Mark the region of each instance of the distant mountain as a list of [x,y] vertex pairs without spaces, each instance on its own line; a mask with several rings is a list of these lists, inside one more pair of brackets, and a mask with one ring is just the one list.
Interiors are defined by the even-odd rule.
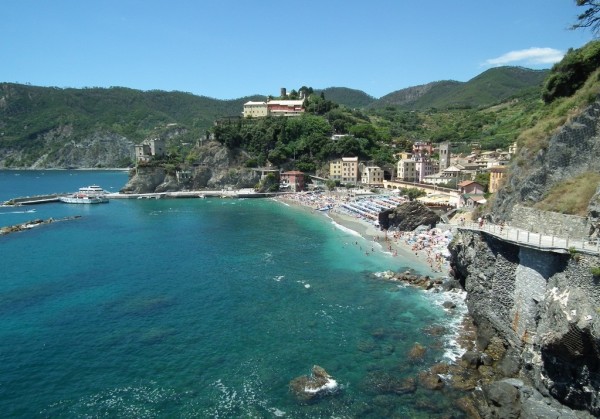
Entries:
[[365,108],[377,100],[377,99],[362,91],[343,87],[330,87],[322,90],[315,90],[319,95],[322,91],[326,99],[347,107],[351,109],[358,108]]
[[404,89],[388,94],[373,102],[369,107],[376,108],[382,108],[386,106],[397,106],[409,110],[424,110],[432,108],[444,109],[455,108],[469,108],[492,105],[533,88],[540,88],[545,78],[549,74],[549,70],[535,70],[518,67],[499,67],[490,69],[484,72],[467,82],[449,81],[439,81]]

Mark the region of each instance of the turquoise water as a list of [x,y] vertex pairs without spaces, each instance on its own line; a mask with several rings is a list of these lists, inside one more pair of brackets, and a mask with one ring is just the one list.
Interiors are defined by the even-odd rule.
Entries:
[[[382,390],[381,383],[412,377],[444,357],[445,339],[424,334],[425,327],[451,321],[433,296],[377,280],[372,273],[411,267],[384,253],[366,256],[355,243],[370,244],[334,226],[323,214],[314,214],[270,200],[184,199],[180,200],[113,200],[108,204],[86,206],[55,203],[35,206],[36,213],[0,214],[0,226],[32,219],[81,215],[80,219],[51,224],[0,237],[0,410],[4,416],[27,417],[308,417],[459,417],[449,394],[421,389],[402,395]],[[73,190],[94,183],[115,191],[125,184],[128,175],[122,172],[0,172],[0,201],[17,196]],[[309,372],[314,363],[323,367],[341,384],[339,393],[306,405],[298,403],[288,390],[289,380]],[[422,360],[412,361],[406,355],[417,341],[429,348]]]

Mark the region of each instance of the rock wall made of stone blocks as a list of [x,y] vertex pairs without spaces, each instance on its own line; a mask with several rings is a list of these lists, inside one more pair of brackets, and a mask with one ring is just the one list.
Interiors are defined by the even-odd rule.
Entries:
[[512,212],[512,219],[509,224],[514,227],[549,236],[579,238],[584,238],[589,236],[590,226],[588,219],[582,217],[540,210],[520,205],[515,205]]

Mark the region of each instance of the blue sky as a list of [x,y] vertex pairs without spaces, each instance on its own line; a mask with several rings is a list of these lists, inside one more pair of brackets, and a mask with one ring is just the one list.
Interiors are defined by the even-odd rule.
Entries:
[[440,80],[467,81],[493,66],[516,65],[537,69],[550,67],[570,48],[579,48],[592,39],[590,30],[568,30],[584,9],[576,6],[574,0],[432,0],[426,1],[392,0],[305,0],[298,2],[279,0],[96,0],[3,0],[0,30],[0,81],[62,87],[100,87],[121,86],[144,90],[176,90],[221,99],[234,99],[254,94],[277,95],[281,87],[296,89],[304,85],[319,89],[330,87],[346,87],[361,90],[377,98],[400,89]]

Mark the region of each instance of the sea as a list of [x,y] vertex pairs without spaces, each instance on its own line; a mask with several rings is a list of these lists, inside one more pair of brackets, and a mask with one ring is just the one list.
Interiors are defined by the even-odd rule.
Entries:
[[[464,417],[454,404],[457,395],[447,390],[433,392],[418,385],[418,374],[436,363],[455,359],[460,351],[453,343],[462,312],[445,310],[441,304],[453,296],[419,290],[380,279],[380,272],[425,269],[382,251],[364,252],[377,244],[333,222],[327,215],[269,199],[208,198],[204,199],[112,199],[108,204],[84,205],[53,203],[0,209],[0,226],[17,225],[37,219],[56,221],[0,237],[0,411],[3,417],[250,418],[311,418]],[[0,202],[17,197],[73,191],[94,183],[114,193],[124,186],[129,176],[125,171],[88,171],[78,170],[22,171],[0,171]],[[290,380],[309,374],[314,364],[323,367],[337,383],[335,391],[308,401],[298,400],[290,389]],[[409,356],[416,343],[426,348],[424,356]]]

